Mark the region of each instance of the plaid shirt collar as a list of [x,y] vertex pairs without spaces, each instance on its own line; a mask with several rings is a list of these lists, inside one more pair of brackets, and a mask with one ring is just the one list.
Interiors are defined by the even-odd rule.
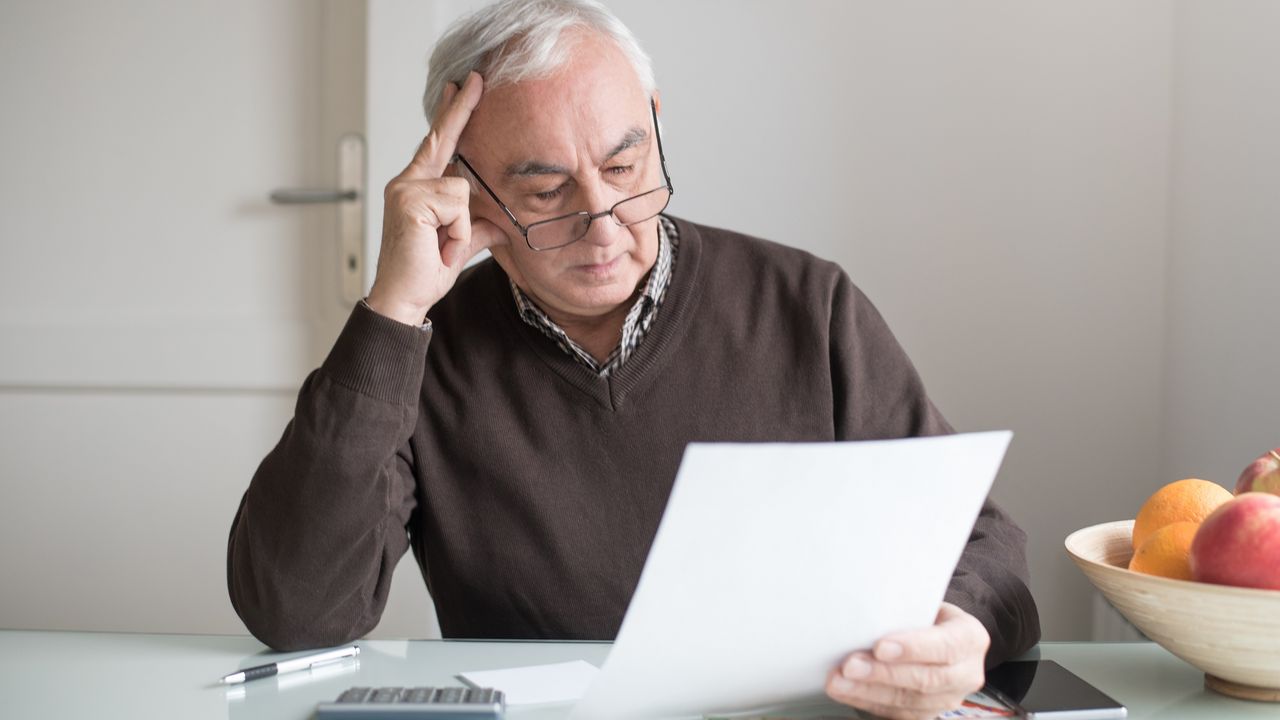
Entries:
[[525,323],[537,329],[554,341],[565,352],[601,377],[607,377],[624,363],[643,339],[655,318],[671,279],[678,249],[678,237],[674,222],[663,216],[659,216],[658,230],[659,240],[658,256],[638,297],[625,318],[619,343],[603,362],[599,362],[567,335],[563,329],[553,321],[512,281],[510,285],[518,312]]

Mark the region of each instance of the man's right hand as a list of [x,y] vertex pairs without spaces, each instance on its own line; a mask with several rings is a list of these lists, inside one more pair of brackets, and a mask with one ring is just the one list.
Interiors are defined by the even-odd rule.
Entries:
[[506,236],[493,224],[483,219],[472,220],[469,211],[470,184],[465,178],[443,175],[455,152],[458,140],[481,96],[484,84],[479,73],[471,72],[460,89],[453,82],[446,85],[436,119],[408,167],[386,185],[382,241],[375,279],[367,302],[374,311],[407,324],[421,325],[428,310],[450,290],[467,261],[483,250],[507,242]]

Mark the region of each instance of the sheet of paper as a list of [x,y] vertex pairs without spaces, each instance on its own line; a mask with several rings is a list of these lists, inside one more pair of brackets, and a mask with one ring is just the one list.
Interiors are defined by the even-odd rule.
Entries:
[[462,672],[459,677],[476,687],[489,687],[502,690],[508,705],[515,705],[566,702],[576,701],[583,697],[588,687],[600,672],[598,668],[582,660],[569,662],[495,670]]
[[686,451],[667,507],[616,642],[602,670],[571,716],[574,720],[685,717],[768,708],[821,693],[828,671],[851,651],[865,648],[890,631],[930,625],[1012,435],[1004,431],[886,441],[807,444],[691,444]]

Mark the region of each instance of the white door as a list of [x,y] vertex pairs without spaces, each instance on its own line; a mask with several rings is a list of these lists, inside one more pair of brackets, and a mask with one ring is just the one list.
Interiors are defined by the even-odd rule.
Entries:
[[[341,246],[336,205],[280,206],[267,200],[276,188],[337,186],[339,137],[364,133],[366,3],[350,1],[158,0],[101,3],[94,0],[26,1],[0,4],[0,244],[0,569],[0,627],[243,633],[225,590],[225,544],[231,518],[258,461],[280,436],[305,373],[319,364],[361,289],[363,250]],[[428,597],[413,567],[404,568],[384,635],[430,635],[433,631]]]

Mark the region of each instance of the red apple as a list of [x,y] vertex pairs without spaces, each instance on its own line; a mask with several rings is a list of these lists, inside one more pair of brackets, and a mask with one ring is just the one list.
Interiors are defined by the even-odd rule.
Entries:
[[1237,495],[1247,492],[1265,492],[1280,495],[1280,448],[1276,448],[1258,458],[1245,469],[1238,479],[1235,489]]
[[1238,496],[1222,505],[1205,519],[1196,534],[1190,552],[1190,564],[1193,577],[1196,581],[1238,586],[1280,590],[1280,496],[1262,492],[1250,492]]

